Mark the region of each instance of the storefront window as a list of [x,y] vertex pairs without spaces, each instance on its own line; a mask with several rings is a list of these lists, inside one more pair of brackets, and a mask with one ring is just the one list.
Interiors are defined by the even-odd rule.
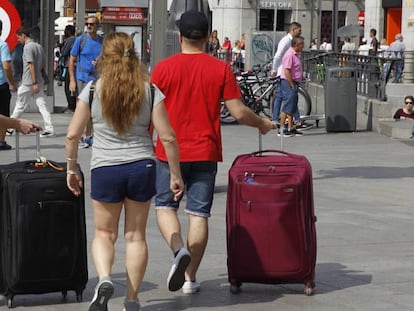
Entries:
[[[275,10],[273,9],[262,9],[260,10],[259,25],[259,30],[262,31],[273,31],[274,29],[274,24]],[[291,10],[276,10],[277,17],[276,20],[276,31],[287,31],[287,29],[291,16]]]

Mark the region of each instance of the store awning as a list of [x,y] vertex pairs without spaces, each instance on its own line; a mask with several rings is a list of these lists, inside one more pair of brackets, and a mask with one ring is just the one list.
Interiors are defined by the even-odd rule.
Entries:
[[98,4],[99,3],[101,7],[135,7],[148,8],[149,6],[149,0],[119,0],[115,2],[116,1],[110,0],[98,0]]

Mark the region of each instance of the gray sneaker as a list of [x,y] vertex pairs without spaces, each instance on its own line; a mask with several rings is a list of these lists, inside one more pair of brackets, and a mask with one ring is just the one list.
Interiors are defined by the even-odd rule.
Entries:
[[171,291],[176,291],[182,288],[185,281],[185,272],[189,264],[190,264],[191,258],[190,254],[186,248],[181,248],[177,255],[175,257],[167,279],[168,289]]
[[114,292],[114,288],[113,284],[108,278],[104,278],[96,286],[94,295],[89,306],[89,311],[108,311],[107,304]]
[[123,311],[142,311],[141,306],[138,300],[134,301],[124,301],[123,303],[124,307]]

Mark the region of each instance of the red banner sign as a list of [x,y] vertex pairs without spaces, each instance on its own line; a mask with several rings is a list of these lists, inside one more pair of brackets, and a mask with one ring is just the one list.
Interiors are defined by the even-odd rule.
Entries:
[[360,11],[358,17],[358,25],[363,26],[365,25],[365,13],[364,11]]
[[117,7],[106,7],[103,12],[102,19],[103,22],[108,21],[139,21],[141,22],[145,20],[145,15],[144,11],[140,8]]
[[0,37],[6,41],[9,47],[11,52],[17,44],[17,38],[16,33],[17,29],[21,27],[21,19],[19,14],[13,4],[8,1],[0,1],[0,18],[3,24],[3,28],[2,33]]

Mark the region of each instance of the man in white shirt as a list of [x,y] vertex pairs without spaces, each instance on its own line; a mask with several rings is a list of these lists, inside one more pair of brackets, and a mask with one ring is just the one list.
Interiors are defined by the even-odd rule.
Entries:
[[[282,59],[287,50],[291,47],[291,42],[293,37],[297,37],[301,35],[301,24],[296,22],[292,22],[289,26],[289,32],[278,42],[277,50],[274,56],[271,74],[273,76],[280,76],[282,72]],[[279,86],[276,96],[274,104],[273,115],[272,119],[275,121],[279,121],[280,110],[282,102],[282,96],[281,91]],[[298,110],[295,114],[295,120],[299,120],[300,116]]]

